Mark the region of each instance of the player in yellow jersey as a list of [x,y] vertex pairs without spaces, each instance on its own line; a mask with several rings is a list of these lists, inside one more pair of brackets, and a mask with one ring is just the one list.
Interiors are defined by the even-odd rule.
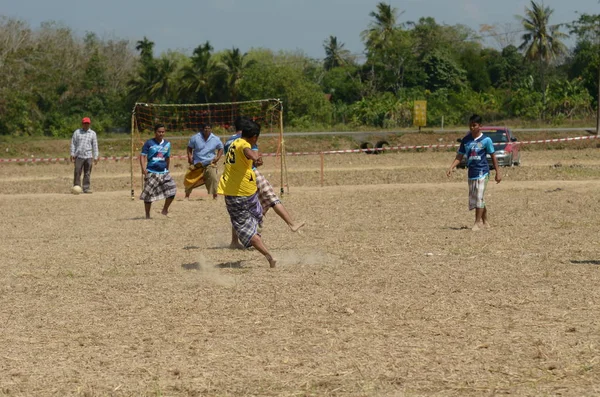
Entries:
[[262,221],[262,208],[258,196],[256,182],[256,176],[253,170],[253,162],[261,160],[260,152],[252,150],[252,146],[256,145],[260,132],[260,125],[253,121],[248,120],[243,126],[241,137],[232,143],[226,155],[225,168],[219,182],[218,194],[225,196],[225,201],[232,225],[235,230],[240,241],[245,247],[253,246],[266,257],[271,268],[276,267],[276,261],[271,255],[264,244],[258,231],[259,226]]

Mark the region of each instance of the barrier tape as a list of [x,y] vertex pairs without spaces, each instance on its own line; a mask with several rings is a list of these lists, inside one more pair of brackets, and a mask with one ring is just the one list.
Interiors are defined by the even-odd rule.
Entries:
[[[431,145],[417,145],[395,146],[388,146],[380,148],[353,149],[304,152],[286,152],[286,156],[300,156],[342,154],[367,152],[412,150],[427,149],[437,149],[458,148],[461,144],[433,144]],[[520,141],[512,143],[515,145],[521,145],[578,141],[600,139],[599,135],[585,136],[536,140]],[[69,162],[70,158],[35,158],[12,158],[10,159],[0,158],[0,163],[38,163]],[[110,156],[106,157],[98,157],[102,161],[114,161],[129,160],[130,156]],[[278,153],[262,153],[262,157],[275,157],[279,155]],[[175,159],[187,159],[187,155],[170,156]],[[507,143],[496,143],[493,145],[503,145]],[[134,161],[140,157],[133,156]]]

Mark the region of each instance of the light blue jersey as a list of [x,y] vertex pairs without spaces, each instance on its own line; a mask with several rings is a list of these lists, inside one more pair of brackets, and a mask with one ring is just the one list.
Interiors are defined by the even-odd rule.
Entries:
[[218,150],[223,149],[223,145],[221,141],[218,137],[211,133],[206,141],[201,131],[190,138],[188,145],[193,151],[193,164],[201,163],[204,166],[208,166],[214,159]]

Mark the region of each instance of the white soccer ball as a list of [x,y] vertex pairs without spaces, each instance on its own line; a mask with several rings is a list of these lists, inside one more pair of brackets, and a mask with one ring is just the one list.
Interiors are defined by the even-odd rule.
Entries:
[[82,188],[80,186],[76,185],[71,188],[71,193],[75,195],[81,194],[82,192]]

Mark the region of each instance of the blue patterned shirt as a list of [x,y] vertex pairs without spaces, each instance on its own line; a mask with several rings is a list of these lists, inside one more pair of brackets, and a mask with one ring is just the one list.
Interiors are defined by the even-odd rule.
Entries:
[[168,173],[166,158],[170,158],[170,153],[171,145],[169,141],[163,139],[163,141],[159,143],[153,138],[145,142],[140,155],[147,157],[147,166],[146,168],[148,172],[159,174],[163,174]]
[[480,179],[488,175],[490,171],[489,165],[487,159],[487,154],[493,154],[495,151],[492,140],[488,137],[482,134],[478,138],[474,139],[471,132],[462,139],[461,144],[458,150],[458,153],[466,157],[466,164],[468,168],[468,179]]

